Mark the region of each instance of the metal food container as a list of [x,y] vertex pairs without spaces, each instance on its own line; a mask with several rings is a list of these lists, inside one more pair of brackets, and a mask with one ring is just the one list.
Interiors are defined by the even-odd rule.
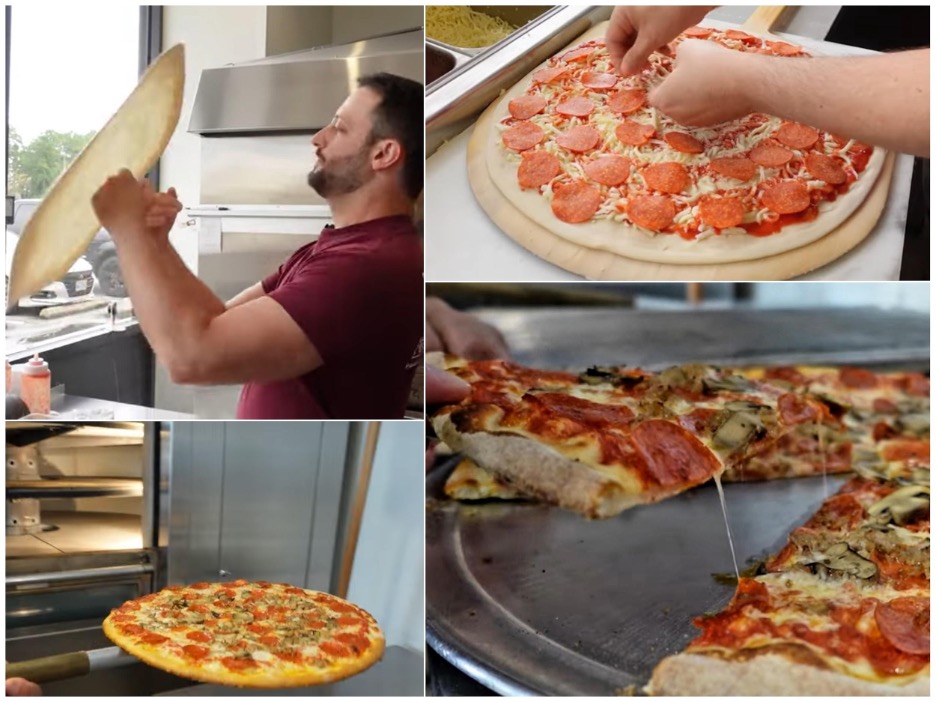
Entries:
[[462,131],[504,90],[512,86],[537,65],[547,59],[596,24],[609,19],[612,7],[585,6],[581,7],[558,6],[550,8],[537,7],[517,8],[472,7],[477,10],[494,14],[514,23],[511,17],[525,18],[527,12],[536,14],[514,33],[492,46],[479,50],[463,49],[427,39],[426,144],[428,157],[446,140]]

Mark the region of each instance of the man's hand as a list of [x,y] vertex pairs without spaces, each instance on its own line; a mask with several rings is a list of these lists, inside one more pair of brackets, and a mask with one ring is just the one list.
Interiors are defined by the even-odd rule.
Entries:
[[[425,400],[426,406],[437,405],[448,403],[456,403],[467,397],[470,391],[470,386],[458,377],[428,364],[425,369]],[[431,442],[426,451],[425,463],[427,472],[431,467],[435,459],[434,447],[436,442]]]
[[5,690],[6,696],[41,696],[42,692],[40,686],[23,678],[8,678],[6,682]]
[[154,236],[165,238],[182,206],[173,187],[166,193],[155,192],[147,180],[137,181],[129,170],[124,169],[109,178],[98,190],[92,198],[92,205],[101,224],[114,236],[133,235],[142,231]]
[[486,360],[509,357],[509,350],[503,337],[497,329],[483,322],[473,315],[453,309],[440,299],[429,297],[426,302],[426,331],[427,351],[444,351],[471,360]]
[[687,28],[696,24],[711,10],[712,6],[626,6],[614,8],[606,35],[606,43],[610,54],[612,67],[622,75],[627,76],[635,74],[648,66],[648,58],[651,53],[671,41]]
[[698,40],[688,40],[681,43],[678,49],[672,73],[647,95],[649,103],[680,124],[692,126],[710,126],[744,116],[754,111],[748,91],[749,70],[754,63],[764,61],[765,57],[734,51],[708,41]]

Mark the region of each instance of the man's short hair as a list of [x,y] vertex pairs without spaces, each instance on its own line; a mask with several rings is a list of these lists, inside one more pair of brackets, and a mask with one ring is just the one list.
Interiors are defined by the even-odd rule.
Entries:
[[357,85],[373,90],[382,98],[373,115],[372,140],[391,138],[400,142],[404,153],[403,182],[406,193],[411,199],[415,199],[423,189],[424,151],[424,86],[418,82],[399,76],[381,72],[360,77]]

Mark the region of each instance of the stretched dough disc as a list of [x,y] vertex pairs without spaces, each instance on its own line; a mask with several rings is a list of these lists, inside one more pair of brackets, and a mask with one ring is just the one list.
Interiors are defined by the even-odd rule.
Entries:
[[178,44],[159,57],[147,70],[139,83],[117,112],[96,135],[55,183],[26,225],[14,254],[8,290],[8,305],[12,306],[20,299],[61,278],[87,248],[100,226],[91,204],[92,196],[108,177],[125,168],[141,179],[158,160],[175,130],[180,115],[184,83],[184,45]]

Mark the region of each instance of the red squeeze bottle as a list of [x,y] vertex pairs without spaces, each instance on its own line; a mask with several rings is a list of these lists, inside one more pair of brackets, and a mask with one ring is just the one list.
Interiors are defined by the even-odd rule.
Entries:
[[49,414],[51,410],[51,372],[47,363],[37,353],[27,363],[22,365],[21,376],[21,398],[29,409],[30,413]]

